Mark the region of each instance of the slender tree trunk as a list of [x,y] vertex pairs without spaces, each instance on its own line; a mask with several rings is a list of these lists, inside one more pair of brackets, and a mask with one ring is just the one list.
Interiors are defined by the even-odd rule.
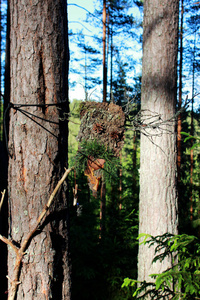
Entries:
[[108,75],[108,61],[109,53],[110,37],[110,29],[109,25],[110,21],[109,6],[109,3],[108,5],[107,10],[106,22],[107,32],[107,38],[106,43],[107,41],[106,54],[106,91],[107,93],[107,89]]
[[[191,141],[190,159],[190,216],[191,222],[193,219],[193,177],[194,159],[194,155],[192,147],[193,145],[193,138]],[[193,137],[194,133],[194,114],[193,107],[194,99],[193,97],[194,95],[192,95],[192,100],[191,117],[191,129],[190,133]],[[193,77],[194,79],[194,75],[193,73]],[[191,93],[193,94],[193,92]],[[194,73],[194,70],[193,71]],[[193,90],[193,87],[192,88]]]
[[[133,170],[136,170],[137,166],[137,150],[136,137],[136,133],[134,130],[133,137],[133,154],[132,158],[133,162]],[[135,186],[136,176],[135,171],[133,174],[133,186]]]
[[[1,76],[2,72],[1,71],[2,67],[1,62],[1,47],[2,35],[1,33],[2,29],[1,22],[2,24],[1,19],[2,19],[1,8],[1,0],[0,1],[0,121],[2,117],[2,107],[3,103],[2,101],[2,97],[1,92],[2,94],[1,80]],[[0,123],[0,140],[2,140],[3,125],[4,124]]]
[[103,102],[106,102],[107,88],[107,68],[106,51],[106,0],[103,0]]
[[137,137],[137,133],[135,131],[133,134],[133,153],[132,157],[133,173],[133,179],[132,186],[133,194],[136,195],[137,193],[138,186],[137,183],[138,174],[137,173],[137,139],[136,141]]
[[[191,141],[190,159],[190,216],[191,222],[193,219],[193,178],[194,160],[194,155],[192,147],[193,145],[193,138]],[[193,54],[193,62],[192,79],[192,99],[191,116],[191,131],[190,133],[193,137],[194,133],[194,88],[195,80],[194,82],[195,68],[195,57],[196,39],[196,33],[195,35],[194,45]]]
[[[190,152],[190,219],[192,222],[193,218],[193,174],[194,164],[194,160],[193,149],[191,149]],[[191,111],[191,126],[193,121],[193,115]],[[191,140],[191,148],[193,145],[193,140]]]
[[[139,233],[146,233],[154,236],[161,235],[167,232],[177,234],[177,206],[176,183],[176,149],[175,126],[174,122],[165,123],[160,128],[151,126],[159,120],[169,120],[175,114],[177,70],[178,28],[178,21],[179,5],[177,0],[165,0],[161,2],[160,0],[144,0],[143,45],[142,89],[141,107],[142,111],[142,120],[144,127],[150,125],[145,131],[145,134],[141,134],[140,171],[140,192],[139,215]],[[171,259],[166,259],[162,262],[152,263],[155,248],[147,245],[140,245],[138,259],[138,280],[152,281],[148,276],[153,273],[159,273],[171,266]]]
[[[183,15],[184,11],[183,0],[181,0],[181,17],[180,32],[179,36],[180,44],[180,56],[179,75],[179,91],[178,108],[180,111],[182,104],[182,72],[183,54]],[[181,155],[182,157],[181,150],[181,137],[182,125],[181,114],[179,114],[178,117],[177,136],[177,173],[178,183],[180,187],[181,175]]]
[[86,48],[85,50],[85,88],[84,86],[85,92],[85,101],[88,101],[88,93],[87,78],[87,57]]
[[[46,0],[40,1],[10,0],[11,30],[10,36],[11,44],[11,97],[13,105],[20,104],[34,105],[20,108],[25,111],[25,115],[18,110],[10,109],[9,150],[10,156],[9,163],[8,186],[9,208],[9,232],[10,238],[20,244],[35,225],[37,219],[45,205],[50,195],[64,171],[64,166],[67,166],[67,145],[68,123],[59,121],[63,114],[68,112],[68,80],[68,43],[66,1],[62,0]],[[24,257],[20,275],[20,283],[16,300],[51,299],[70,300],[70,276],[67,223],[68,219],[66,185],[58,194],[50,211],[42,230],[37,232],[32,240]],[[12,281],[13,275],[13,267],[15,263],[15,254],[9,249],[8,258],[8,276]],[[44,105],[40,107],[34,106],[37,104]],[[50,124],[48,120],[55,122]],[[47,106],[51,104],[56,106]]]
[[101,196],[100,207],[100,238],[103,238],[104,236],[105,230],[105,226],[106,210],[106,186],[104,178],[102,179],[101,188],[101,193],[100,198]]
[[[8,0],[7,9],[7,19],[6,38],[6,47],[5,66],[5,76],[4,95],[4,114],[10,102],[10,3]],[[9,125],[9,114],[7,114],[6,117],[4,124],[4,126],[7,128],[4,128],[4,133],[3,140],[6,147],[8,137]]]
[[110,102],[114,103],[113,94],[113,39],[112,24],[111,26],[111,41],[110,45],[111,43],[110,50]]
[[[123,170],[122,172],[122,167],[120,167],[119,172],[119,210],[123,209],[122,208],[122,187],[123,189],[122,182],[122,174]],[[121,154],[120,156],[120,161],[121,159]]]

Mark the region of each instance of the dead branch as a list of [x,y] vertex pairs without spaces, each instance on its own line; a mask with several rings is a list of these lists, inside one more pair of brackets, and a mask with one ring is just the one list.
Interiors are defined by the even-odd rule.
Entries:
[[[163,120],[161,114],[156,113],[149,110],[140,110],[134,117],[130,118],[129,119],[130,123],[129,127],[132,127],[132,129],[138,131],[146,136],[153,137],[158,136],[158,137],[165,133],[169,134],[173,132],[173,130],[170,130],[170,126],[173,127],[178,116],[185,111],[188,107],[192,99],[188,100],[188,96],[186,96],[185,102],[183,106],[169,119],[165,120]],[[197,93],[194,97],[198,95]]]
[[12,247],[15,252],[17,255],[18,250],[18,247],[15,246],[12,242],[13,241],[11,241],[5,237],[1,235],[0,236],[0,240],[11,247],[11,249]]
[[0,203],[0,213],[1,211],[4,200],[6,190],[4,188],[4,191],[0,193],[2,194],[2,195]]
[[18,286],[20,283],[19,279],[20,275],[21,266],[23,257],[35,233],[39,228],[39,227],[47,212],[52,203],[55,196],[58,190],[69,174],[73,168],[69,168],[71,169],[65,169],[65,173],[59,181],[54,190],[50,196],[50,197],[42,212],[38,218],[35,226],[33,229],[27,236],[20,247],[20,248],[17,247],[13,244],[14,243],[1,235],[0,236],[0,240],[1,240],[8,245],[15,251],[16,255],[16,259],[15,263],[13,279],[9,279],[11,283],[11,287],[9,293],[8,300],[14,300],[16,296]]

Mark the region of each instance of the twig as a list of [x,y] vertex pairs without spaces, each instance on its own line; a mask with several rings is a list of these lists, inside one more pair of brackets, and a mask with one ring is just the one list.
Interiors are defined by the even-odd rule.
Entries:
[[5,188],[3,192],[0,193],[2,194],[0,204],[0,213],[1,211],[1,210],[4,200],[6,190]]
[[[153,137],[154,136],[162,136],[162,134],[167,133],[172,133],[168,127],[173,126],[175,121],[180,114],[187,109],[191,100],[188,100],[188,96],[186,96],[185,102],[183,106],[169,119],[163,120],[160,114],[153,112],[149,110],[140,110],[133,118],[129,120],[131,124],[127,126],[134,128],[132,130],[136,130],[147,136]],[[199,94],[196,94],[193,98],[197,96]],[[153,131],[149,131],[149,129],[153,129]]]
[[6,244],[12,247],[16,254],[18,253],[19,248],[14,245],[12,241],[11,241],[5,237],[1,235],[0,236],[0,240]]
[[43,210],[37,221],[37,226],[36,230],[37,229],[48,210],[57,192],[59,188],[65,180],[73,168],[69,168],[71,169],[65,169],[65,172],[63,176],[59,181],[57,185],[51,195],[47,203],[45,208]]
[[47,212],[52,203],[55,196],[58,190],[69,174],[73,168],[69,168],[71,169],[65,169],[65,173],[59,181],[51,195],[45,207],[44,207],[42,212],[38,218],[36,224],[34,228],[27,236],[20,247],[20,248],[17,247],[13,244],[14,243],[1,235],[0,236],[0,240],[1,240],[8,245],[10,245],[15,252],[16,254],[16,258],[14,270],[13,280],[9,278],[9,279],[11,283],[11,287],[9,293],[8,300],[14,300],[16,296],[18,286],[20,283],[19,279],[20,275],[21,266],[23,257],[27,248],[31,241],[36,231],[39,227]]
[[69,3],[68,6],[75,6],[84,10],[95,18],[99,20],[100,22],[104,23],[102,20],[88,10],[84,7],[76,4],[74,3]]

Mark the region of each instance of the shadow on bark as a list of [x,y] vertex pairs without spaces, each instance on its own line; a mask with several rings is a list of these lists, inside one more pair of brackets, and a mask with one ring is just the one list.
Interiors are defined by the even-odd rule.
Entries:
[[[6,244],[2,243],[0,245],[1,269],[0,276],[0,299],[5,300],[7,299],[7,281],[6,277],[7,273],[7,248]],[[8,167],[6,151],[5,151],[3,142],[0,142],[0,192],[4,192],[2,191],[7,188],[7,179]],[[0,234],[7,236],[8,234],[8,199],[7,192],[6,192],[2,207],[0,213]],[[0,195],[0,200],[1,198],[1,193]]]
[[[52,228],[52,232],[50,233],[52,245],[52,249],[56,252],[55,253],[53,261],[54,262],[53,269],[53,276],[51,284],[52,299],[56,299],[60,300],[63,299],[63,289],[64,271],[65,263],[63,260],[64,257],[66,257],[65,252],[68,251],[68,242],[65,237],[67,236],[64,232],[68,230],[67,228],[68,226],[67,222],[68,218],[68,210],[69,209],[65,208],[58,211],[55,211],[48,215],[41,229],[45,227],[47,224],[51,223]],[[59,228],[61,228],[60,232]],[[68,253],[67,256],[69,255]]]

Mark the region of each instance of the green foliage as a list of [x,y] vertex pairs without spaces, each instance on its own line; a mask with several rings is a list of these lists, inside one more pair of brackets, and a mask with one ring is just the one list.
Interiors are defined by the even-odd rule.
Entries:
[[200,138],[196,136],[193,136],[185,132],[181,132],[181,134],[187,136],[184,140],[184,142],[187,142],[189,140],[196,140],[197,142],[193,144],[194,145],[190,148],[193,149],[199,146],[200,146]]
[[200,299],[200,240],[194,236],[185,234],[179,235],[164,234],[164,235],[154,237],[144,234],[140,236],[145,238],[142,243],[156,246],[155,249],[155,256],[152,263],[163,260],[170,257],[173,263],[171,268],[166,270],[160,274],[151,274],[150,277],[155,279],[155,281],[149,282],[140,282],[128,278],[124,279],[123,287],[129,288],[129,286],[134,287],[135,290],[132,296],[136,299],[144,299],[148,294],[153,299],[170,299],[174,300],[183,299]]
[[[190,135],[191,129],[191,111],[186,111],[181,115],[182,119],[182,130],[181,134],[183,138],[183,142],[181,146],[182,153],[181,160],[181,179],[178,183],[179,199],[179,232],[184,233],[197,235],[200,227],[199,211],[200,207],[199,197],[200,193],[200,188],[199,184],[200,180],[200,148],[199,141],[200,131],[200,127],[199,110],[193,112],[194,132],[192,136]],[[191,185],[191,146],[193,149],[193,162],[192,181]],[[191,219],[191,204],[193,209],[192,216],[192,222]]]
[[[71,207],[71,217],[70,236],[72,267],[72,279],[73,283],[72,292],[72,298],[86,300],[91,299],[126,300],[131,299],[131,295],[133,291],[126,291],[121,289],[121,285],[125,276],[133,274],[136,276],[137,256],[138,243],[136,239],[138,230],[137,221],[137,215],[134,209],[130,207],[127,209],[119,209],[119,203],[118,182],[114,181],[106,185],[107,189],[106,196],[106,209],[105,230],[103,234],[101,234],[100,227],[100,221],[99,217],[100,209],[100,198],[94,198],[88,194],[86,179],[79,174],[76,179],[79,185],[79,204],[82,208],[81,215],[75,214],[79,207]],[[71,173],[70,181],[70,185],[74,184]],[[101,239],[99,237],[100,233]]]
[[69,165],[71,168],[72,164],[72,159],[75,155],[78,149],[78,141],[76,140],[76,136],[78,135],[80,124],[79,112],[78,108],[81,102],[81,101],[76,100],[74,99],[70,104],[70,110],[69,127],[68,147]]
[[77,152],[72,161],[72,162],[75,167],[77,173],[79,173],[84,172],[84,171],[87,167],[88,159],[92,158],[93,162],[97,159],[105,159],[105,162],[104,167],[102,170],[106,182],[107,182],[114,178],[116,179],[117,178],[117,174],[120,163],[118,158],[114,156],[113,152],[111,150],[106,148],[104,144],[100,143],[96,140],[83,140],[80,144]]

